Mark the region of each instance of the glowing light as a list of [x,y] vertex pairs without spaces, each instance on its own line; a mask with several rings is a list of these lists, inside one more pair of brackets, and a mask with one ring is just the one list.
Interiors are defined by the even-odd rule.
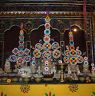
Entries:
[[74,28],[73,31],[76,32],[79,30],[76,28]]

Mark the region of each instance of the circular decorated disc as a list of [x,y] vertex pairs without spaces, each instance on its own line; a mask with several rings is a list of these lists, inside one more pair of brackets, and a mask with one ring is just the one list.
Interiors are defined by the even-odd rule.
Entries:
[[46,29],[49,29],[50,27],[50,23],[46,23],[45,26]]
[[65,63],[69,63],[69,58],[65,56],[63,60],[64,60]]
[[51,31],[50,33],[50,29],[45,29],[44,32],[45,35],[50,35]]
[[78,63],[82,63],[83,61],[83,57],[82,56],[78,56]]
[[71,51],[70,49],[70,56],[76,56],[77,54],[76,55],[76,50],[72,49]]
[[45,71],[49,71],[49,67],[45,67],[44,69]]
[[54,50],[53,53],[53,57],[57,59],[58,58],[61,56],[61,52],[58,50]]
[[17,60],[17,64],[20,65],[24,63],[25,62],[23,58],[19,57]]
[[43,39],[43,41],[48,43],[49,41],[50,43],[50,36],[46,35]]
[[49,43],[44,43],[43,45],[43,49],[46,50],[50,50],[51,48],[51,44]]
[[36,58],[40,58],[41,57],[41,53],[40,50],[36,49],[33,51],[34,58],[35,57]]
[[42,57],[43,55],[43,58],[47,60],[51,58],[51,51],[44,51]]
[[53,42],[52,44],[52,48],[53,50],[58,49],[59,49],[59,43],[57,42]]
[[75,65],[76,65],[78,61],[77,62],[77,57],[71,57],[70,60],[70,64]]
[[30,56],[25,56],[24,60],[27,62],[30,62],[31,58]]
[[35,49],[42,50],[42,44],[41,43],[37,43],[35,46]]
[[10,61],[12,62],[16,62],[17,60],[17,56],[15,55],[11,55],[9,58]]

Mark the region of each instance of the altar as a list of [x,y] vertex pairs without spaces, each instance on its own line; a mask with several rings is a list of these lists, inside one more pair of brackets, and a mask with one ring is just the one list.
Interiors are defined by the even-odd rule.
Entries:
[[[95,96],[95,51],[94,53],[95,47],[95,27],[95,14],[94,9],[95,9],[94,5],[95,1],[91,2],[85,0],[81,1],[75,0],[70,2],[69,0],[61,1],[53,1],[47,0],[45,1],[25,0],[20,1],[16,0],[12,1],[8,0],[9,1],[0,1],[0,58],[0,96],[37,96]],[[92,9],[89,8],[92,7]]]

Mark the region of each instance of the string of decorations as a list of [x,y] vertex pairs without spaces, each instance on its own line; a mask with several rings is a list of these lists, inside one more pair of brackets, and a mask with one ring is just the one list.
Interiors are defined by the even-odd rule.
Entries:
[[30,56],[30,50],[29,49],[24,47],[24,33],[23,28],[23,24],[22,22],[21,27],[19,38],[19,44],[18,48],[14,48],[12,51],[13,55],[10,55],[9,60],[10,61],[12,62],[16,62],[17,65],[20,65],[25,63],[30,62],[31,57]]
[[53,68],[49,66],[51,66],[51,61],[52,63],[53,58],[56,59],[60,58],[61,54],[60,49],[59,51],[60,46],[59,48],[59,44],[60,43],[56,42],[51,43],[51,37],[50,39],[51,34],[50,36],[51,32],[50,27],[51,29],[50,20],[51,20],[49,16],[47,15],[46,19],[45,17],[45,22],[44,27],[45,27],[43,40],[43,44],[39,43],[38,42],[35,46],[35,50],[33,52],[34,57],[37,58],[41,58],[44,64],[44,72],[42,73],[47,74],[51,74],[51,70],[49,70]]
[[74,43],[74,42],[73,38],[74,40],[73,36],[73,32],[69,32],[69,46],[66,46],[66,49],[64,53],[64,61],[66,64],[70,64],[75,65],[78,63],[82,63],[83,61],[82,53],[79,49],[79,46],[75,48]]

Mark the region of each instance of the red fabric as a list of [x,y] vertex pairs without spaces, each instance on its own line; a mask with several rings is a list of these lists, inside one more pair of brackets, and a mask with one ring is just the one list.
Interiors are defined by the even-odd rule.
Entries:
[[84,29],[86,32],[87,23],[86,25],[87,18],[86,5],[87,1],[86,3],[86,0],[84,0],[83,9],[84,22]]

